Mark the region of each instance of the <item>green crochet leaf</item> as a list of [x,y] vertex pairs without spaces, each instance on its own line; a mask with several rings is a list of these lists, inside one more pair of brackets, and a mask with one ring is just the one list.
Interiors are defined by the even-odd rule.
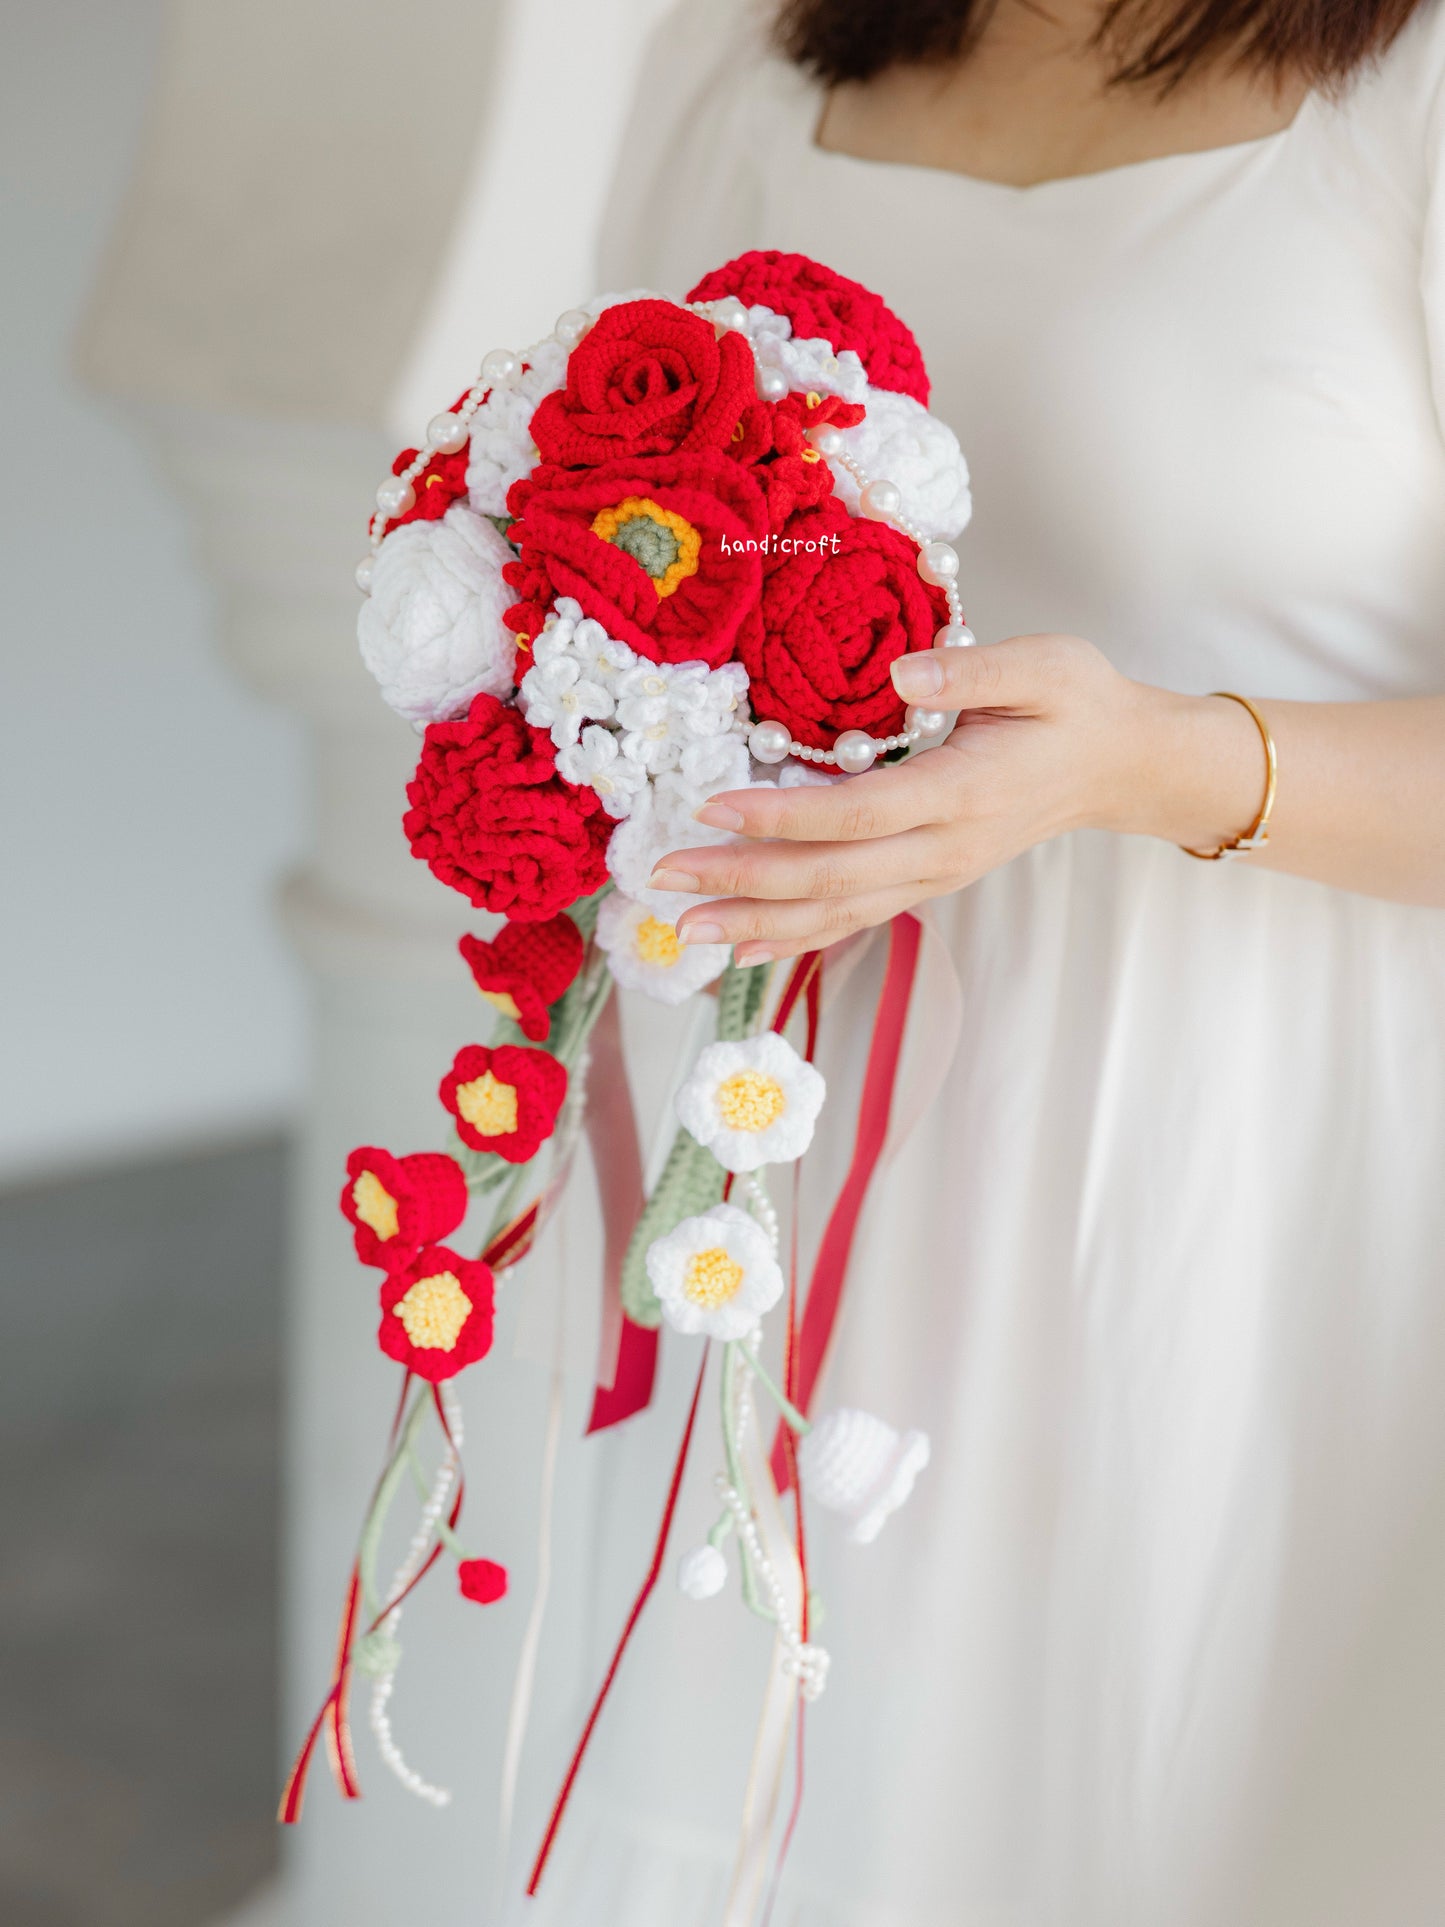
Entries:
[[744,968],[730,961],[719,981],[716,1037],[720,1040],[737,1040],[750,1034],[761,1010],[771,968],[767,963]]
[[620,1297],[627,1316],[640,1325],[655,1327],[661,1322],[661,1310],[646,1270],[646,1254],[653,1241],[675,1228],[683,1219],[706,1210],[721,1201],[727,1173],[708,1150],[680,1128],[661,1175],[635,1227],[623,1263]]

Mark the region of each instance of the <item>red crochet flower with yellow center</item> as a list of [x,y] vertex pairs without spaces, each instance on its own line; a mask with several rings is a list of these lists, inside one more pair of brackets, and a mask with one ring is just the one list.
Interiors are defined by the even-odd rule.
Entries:
[[413,852],[444,882],[463,893],[475,906],[521,921],[542,921],[606,882],[605,848],[613,825],[593,789],[570,784],[556,774],[554,748],[547,731],[529,727],[517,709],[483,693],[474,699],[466,718],[427,726],[421,758],[406,794],[411,805],[402,822]]
[[575,980],[582,963],[585,945],[577,925],[564,914],[541,922],[507,923],[491,942],[466,934],[458,946],[483,997],[507,1017],[518,1023],[525,1035],[537,1043],[546,1039],[550,1026],[549,1010]]
[[[428,464],[412,481],[416,501],[409,510],[386,521],[381,532],[383,537],[400,525],[418,520],[440,520],[455,501],[467,495],[466,475],[470,459],[470,441],[451,454],[437,453]],[[414,460],[419,451],[416,447],[402,449],[392,464],[392,473],[399,476]],[[455,414],[467,398],[465,391],[448,412]]]
[[443,1245],[429,1244],[382,1285],[379,1340],[382,1351],[418,1376],[435,1384],[451,1377],[489,1352],[494,1334],[494,1277],[489,1265],[465,1258]]
[[780,552],[766,558],[760,630],[744,640],[740,654],[749,675],[749,701],[756,715],[785,723],[800,743],[828,749],[843,731],[856,728],[880,736],[902,729],[904,706],[891,683],[890,666],[899,655],[931,648],[936,629],[948,618],[944,592],[925,585],[917,573],[917,546],[888,525],[853,517],[832,497],[820,507],[791,517],[779,537]]
[[354,1229],[355,1248],[360,1261],[392,1270],[408,1263],[420,1247],[445,1237],[463,1221],[469,1201],[465,1175],[455,1160],[443,1153],[418,1153],[398,1158],[378,1147],[359,1147],[350,1153],[346,1166],[347,1180],[340,1197],[341,1211]]
[[881,298],[866,287],[802,255],[762,249],[750,251],[705,276],[689,294],[688,301],[713,301],[730,294],[747,306],[761,304],[789,318],[795,338],[826,338],[836,354],[851,349],[860,358],[871,385],[911,395],[926,407],[930,386],[922,354],[912,332]]
[[568,359],[566,386],[545,396],[532,417],[531,433],[544,462],[574,467],[689,449],[723,449],[732,439],[745,406],[754,399],[754,361],[748,342],[732,331],[719,338],[712,324],[670,301],[652,298],[620,303],[604,311]]
[[735,655],[738,638],[754,619],[761,572],[760,547],[768,528],[766,505],[752,471],[714,450],[611,462],[586,472],[544,468],[514,485],[508,501],[517,519],[508,538],[521,550],[521,559],[502,571],[520,597],[505,619],[517,630],[535,638],[554,597],[571,596],[612,635],[653,661],[703,660],[715,667]]
[[441,1102],[456,1117],[458,1134],[464,1143],[479,1151],[494,1152],[513,1164],[529,1162],[552,1131],[568,1087],[567,1069],[548,1053],[525,1046],[505,1045],[492,1048],[473,1044],[460,1051],[438,1089]]
[[865,408],[832,395],[791,393],[769,409],[769,457],[754,472],[765,492],[770,522],[778,530],[794,512],[818,505],[834,492],[833,472],[828,463],[808,439],[809,430],[826,425],[847,429],[864,420]]

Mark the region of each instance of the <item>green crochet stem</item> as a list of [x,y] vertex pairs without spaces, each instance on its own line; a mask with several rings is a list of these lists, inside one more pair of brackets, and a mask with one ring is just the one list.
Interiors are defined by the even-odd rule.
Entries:
[[405,1417],[395,1450],[384,1471],[362,1527],[358,1563],[366,1621],[374,1622],[386,1608],[377,1590],[376,1567],[381,1537],[398,1489],[415,1457],[415,1444],[422,1420],[431,1404],[430,1392],[424,1388],[417,1393]]
[[[460,1561],[468,1559],[471,1555],[443,1517],[436,1521],[436,1534],[443,1545]],[[413,1451],[408,1456],[414,1487],[424,1506],[431,1498],[431,1483],[418,1457]]]
[[799,1437],[805,1436],[812,1428],[811,1423],[789,1400],[761,1364],[757,1356],[750,1353],[748,1359],[750,1369],[771,1397],[789,1428]]
[[[650,1244],[676,1227],[684,1218],[704,1212],[721,1201],[728,1176],[714,1156],[685,1130],[678,1130],[659,1178],[632,1234],[622,1268],[621,1295],[624,1312],[636,1323],[653,1329],[661,1323],[661,1309],[647,1273],[646,1257]],[[719,1041],[740,1039],[752,1033],[760,1020],[770,969],[768,965],[741,967],[730,961],[718,983],[716,1035]]]

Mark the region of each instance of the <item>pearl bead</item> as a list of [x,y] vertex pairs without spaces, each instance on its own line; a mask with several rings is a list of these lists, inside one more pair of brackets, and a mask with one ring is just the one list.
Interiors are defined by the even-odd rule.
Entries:
[[726,296],[712,304],[712,318],[715,325],[721,332],[744,329],[747,321],[747,311],[739,300],[732,296]]
[[753,726],[749,736],[749,750],[759,763],[774,764],[782,762],[789,753],[790,733],[785,725],[773,720],[761,720]]
[[779,369],[759,369],[757,376],[757,389],[763,399],[775,403],[785,398],[789,392],[789,384],[787,378]]
[[950,622],[935,632],[934,647],[949,648],[973,646],[977,639],[965,623]]
[[494,349],[485,355],[481,364],[481,374],[486,381],[492,384],[499,384],[507,381],[518,369],[520,365],[517,357],[508,349]]
[[834,756],[839,767],[849,774],[860,774],[869,769],[876,760],[877,752],[873,739],[864,731],[854,729],[843,732],[834,745]]
[[374,555],[368,554],[355,566],[354,577],[357,588],[364,594],[370,594],[372,583],[374,564]]
[[954,713],[910,704],[905,713],[905,722],[910,731],[916,730],[922,737],[931,737],[943,734],[951,725],[954,719]]
[[869,482],[861,491],[859,501],[864,515],[870,519],[885,520],[896,516],[901,506],[901,492],[896,484],[890,480],[880,478]]
[[569,350],[577,345],[592,326],[592,317],[582,310],[574,308],[565,311],[558,317],[554,330],[555,339]]
[[920,576],[928,583],[939,586],[956,579],[959,568],[958,552],[949,543],[939,540],[926,542],[920,553],[917,566]]
[[826,457],[836,456],[842,452],[843,446],[842,431],[830,424],[825,424],[808,431],[808,440],[817,451]]
[[458,414],[444,413],[433,417],[427,426],[426,439],[431,448],[440,453],[450,454],[459,451],[469,439],[468,425]]
[[407,513],[415,505],[415,491],[410,482],[401,477],[389,477],[377,488],[376,497],[377,506],[388,519]]

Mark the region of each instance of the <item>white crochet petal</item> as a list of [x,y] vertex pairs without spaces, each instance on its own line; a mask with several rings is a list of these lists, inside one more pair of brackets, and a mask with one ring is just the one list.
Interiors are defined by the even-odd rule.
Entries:
[[459,502],[440,521],[416,521],[394,528],[377,550],[370,593],[357,620],[361,654],[389,706],[419,727],[464,713],[478,692],[504,697],[512,688],[516,641],[502,617],[515,596],[500,574],[514,552],[492,524]]
[[[972,514],[967,465],[954,431],[910,396],[869,386],[863,400],[867,412],[863,422],[843,432],[845,453],[871,478],[890,479],[901,489],[903,515],[929,539],[953,539],[963,532]],[[858,513],[858,483],[840,463],[832,463],[836,495],[853,514]]]

